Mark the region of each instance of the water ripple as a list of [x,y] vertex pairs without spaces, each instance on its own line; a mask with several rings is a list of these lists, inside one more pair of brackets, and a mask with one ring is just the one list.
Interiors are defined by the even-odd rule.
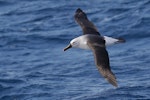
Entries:
[[[15,0],[7,1],[9,0],[1,0],[0,3],[1,8],[0,11],[0,57],[1,55],[0,64],[0,100],[96,100],[103,99],[108,100],[112,99],[117,100],[121,98],[125,100],[136,99],[150,99],[149,92],[150,94],[149,75],[149,60],[150,48],[149,44],[150,40],[149,28],[150,18],[149,14],[150,8],[149,6],[150,2],[149,0],[140,1],[132,0],[126,0],[112,1],[108,0],[80,1],[75,1],[69,2],[65,0],[44,0],[46,1],[38,0],[23,0],[19,1]],[[86,12],[89,19],[95,24],[102,35],[106,35],[114,37],[121,37],[125,38],[127,42],[123,44],[119,44],[115,46],[109,47],[107,49],[109,53],[111,68],[117,77],[119,88],[113,88],[99,73],[94,64],[93,54],[89,51],[77,49],[71,49],[66,52],[62,50],[68,44],[70,40],[82,34],[82,30],[78,24],[74,21],[74,13],[77,8],[81,8]]]

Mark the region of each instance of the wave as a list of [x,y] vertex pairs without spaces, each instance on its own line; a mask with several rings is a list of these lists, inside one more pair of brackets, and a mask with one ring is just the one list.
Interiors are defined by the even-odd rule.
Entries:
[[12,5],[14,3],[10,1],[9,2],[7,1],[0,1],[0,5],[1,7],[4,6]]
[[0,100],[13,100],[17,99],[21,100],[25,99],[23,100],[30,100],[34,99],[37,100],[41,98],[41,100],[44,99],[45,100],[49,100],[51,96],[51,93],[47,92],[43,93],[21,93],[17,92],[19,93],[8,94],[4,96],[1,97]]
[[97,94],[88,94],[85,96],[79,97],[81,96],[77,97],[71,99],[76,100],[81,100],[79,99],[84,100],[99,100],[101,99],[110,100],[110,98],[116,100],[120,100],[120,98],[125,99],[149,99],[148,96],[148,94],[145,94],[145,95],[139,91],[142,89],[147,90],[150,88],[150,87],[140,86],[135,86],[131,87],[129,86],[125,86],[127,87],[122,87],[115,89],[106,89],[102,91]]
[[34,45],[37,44],[35,45],[40,44],[44,44],[42,43],[47,44],[51,44],[58,43],[58,45],[62,45],[60,44],[68,42],[73,38],[73,36],[67,35],[58,35],[60,36],[56,35],[42,35],[38,34],[26,35],[22,35],[18,36],[14,35],[14,36],[10,34],[11,35],[4,36],[0,36],[0,47],[7,47],[15,45],[13,46],[17,47],[15,46],[19,47],[18,46],[20,47],[21,45],[21,47],[33,45],[34,43]]

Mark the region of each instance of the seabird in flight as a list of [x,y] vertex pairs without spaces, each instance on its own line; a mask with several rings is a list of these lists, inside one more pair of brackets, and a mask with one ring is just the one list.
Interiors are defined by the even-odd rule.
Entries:
[[84,49],[88,49],[92,50],[92,51],[94,55],[95,63],[98,69],[98,70],[105,79],[114,86],[117,87],[117,82],[116,78],[114,74],[111,70],[110,66],[108,53],[106,49],[106,46],[118,43],[122,43],[126,41],[125,40],[120,38],[114,38],[106,36],[101,36],[101,35],[98,31],[98,30],[94,24],[88,19],[86,14],[79,8],[78,8],[75,13],[74,17],[77,23],[81,26],[83,33],[84,34],[80,36],[71,40],[69,45],[65,48],[64,47],[64,51],[72,47]]

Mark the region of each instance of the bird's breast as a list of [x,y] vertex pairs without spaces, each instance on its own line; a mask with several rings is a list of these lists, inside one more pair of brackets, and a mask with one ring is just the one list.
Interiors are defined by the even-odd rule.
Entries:
[[90,49],[88,45],[87,46],[87,42],[88,40],[87,35],[83,35],[78,37],[79,45],[78,43],[78,48],[83,49]]
[[88,45],[87,46],[87,41],[82,41],[84,42],[80,42],[79,48],[84,49],[90,50],[88,49],[90,49]]

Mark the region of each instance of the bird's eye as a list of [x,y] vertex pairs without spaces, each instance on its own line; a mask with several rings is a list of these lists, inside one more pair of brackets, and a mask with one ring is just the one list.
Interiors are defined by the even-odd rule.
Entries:
[[72,43],[74,46],[77,45],[77,42],[72,42]]
[[77,44],[75,43],[77,42],[73,42],[73,45]]

